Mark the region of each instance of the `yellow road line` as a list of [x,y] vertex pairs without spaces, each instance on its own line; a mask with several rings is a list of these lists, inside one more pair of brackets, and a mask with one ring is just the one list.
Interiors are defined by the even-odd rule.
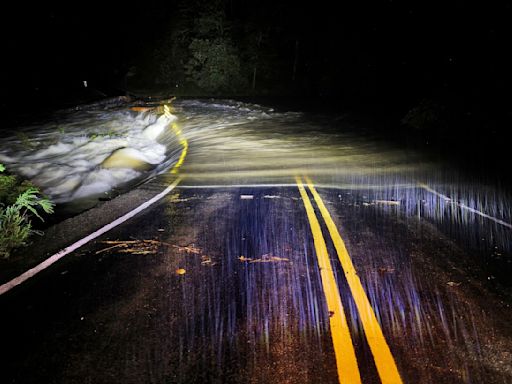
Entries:
[[184,162],[188,152],[188,141],[182,136],[182,132],[181,130],[176,123],[172,123],[171,127],[176,135],[180,141],[179,141],[183,148],[180,157],[177,162],[174,166],[171,171],[172,175],[178,173],[179,169]]
[[341,237],[336,226],[322,200],[320,196],[314,187],[312,181],[306,176],[307,184],[314,198],[328,229],[336,250],[357,308],[367,340],[375,360],[376,367],[380,377],[382,384],[401,384],[402,382],[396,364],[377,320],[373,309],[369,301]]
[[296,177],[296,181],[304,204],[309,221],[313,237],[316,252],[320,269],[322,284],[330,317],[330,326],[337,366],[339,382],[343,384],[360,384],[361,380],[355,353],[340,296],[321,229],[310,200],[304,188],[302,181],[300,177]]
[[[182,132],[177,123],[174,122],[170,125],[173,131],[179,140],[180,146],[181,144],[183,148],[180,157],[178,161],[170,171],[171,174],[177,174],[181,166],[184,162],[188,152],[188,141],[183,137]],[[171,113],[171,109],[170,105],[165,104],[164,107],[164,115],[170,119],[174,116]],[[171,101],[175,99],[174,97]]]

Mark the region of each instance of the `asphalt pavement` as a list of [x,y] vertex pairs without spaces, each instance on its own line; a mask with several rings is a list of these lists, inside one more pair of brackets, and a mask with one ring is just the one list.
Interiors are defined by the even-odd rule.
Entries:
[[[28,281],[1,296],[2,383],[330,383],[349,382],[380,383],[512,383],[510,307],[481,282],[469,276],[464,264],[465,250],[424,219],[403,217],[397,204],[361,204],[361,197],[352,191],[322,188],[308,188],[306,178],[301,191],[298,186],[276,187],[202,188],[180,187],[143,212],[92,241]],[[340,257],[332,230],[320,207],[322,203],[339,233],[365,297],[354,290],[351,274]],[[348,338],[340,344],[335,320],[341,309]],[[323,240],[327,259],[319,258],[318,235]],[[339,306],[332,310],[330,294],[338,295]],[[334,285],[326,287],[326,268],[332,276]],[[374,346],[375,334],[381,333],[381,344]],[[352,352],[355,359],[350,367],[347,362]],[[312,222],[317,219],[316,239]]]

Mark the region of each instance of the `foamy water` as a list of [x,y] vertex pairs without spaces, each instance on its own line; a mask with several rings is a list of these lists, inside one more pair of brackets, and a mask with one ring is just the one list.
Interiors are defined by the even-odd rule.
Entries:
[[[124,108],[120,110],[108,111],[84,111],[57,116],[53,122],[27,127],[19,127],[11,134],[1,139],[0,150],[0,163],[5,164],[8,169],[29,179],[38,186],[56,202],[66,202],[103,193],[132,181],[145,178],[160,171],[172,162],[178,148],[173,147],[173,137],[165,132],[172,119],[152,113],[140,113]],[[124,152],[125,164],[118,158],[118,162],[104,162],[120,151]]]
[[56,203],[72,202],[80,199],[100,196],[117,188],[122,189],[128,185],[146,180],[169,169],[178,160],[182,149],[176,136],[170,128],[171,123],[187,126],[185,134],[193,139],[203,136],[215,141],[214,136],[226,131],[231,126],[262,119],[268,119],[272,110],[249,104],[226,100],[219,102],[193,100],[176,102],[176,114],[168,118],[153,111],[138,112],[129,109],[129,105],[107,110],[75,111],[57,114],[48,122],[15,128],[3,134],[0,140],[0,161],[11,171],[28,179],[38,186]]

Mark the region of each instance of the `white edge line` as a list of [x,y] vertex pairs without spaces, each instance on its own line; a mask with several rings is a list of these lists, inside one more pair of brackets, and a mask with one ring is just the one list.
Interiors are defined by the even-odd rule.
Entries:
[[[198,184],[180,185],[180,189],[192,189],[237,188],[254,188],[285,187],[296,188],[297,184],[287,183],[249,183],[247,184]],[[384,189],[388,188],[390,186],[381,186],[377,185],[367,186],[362,187],[357,185],[349,184],[351,185],[339,185],[323,184],[319,183],[314,185],[319,188],[323,188],[339,190],[354,189],[368,189],[368,188],[377,190]],[[417,184],[399,184],[394,186],[406,189],[413,189],[417,188]],[[186,176],[190,179],[189,175]]]
[[38,273],[42,271],[58,261],[65,256],[96,238],[128,220],[155,203],[171,192],[178,184],[182,179],[181,177],[176,180],[160,193],[131,211],[76,242],[51,256],[39,264],[23,273],[17,277],[0,286],[0,295],[4,294],[16,286],[21,284]]
[[[473,213],[506,227],[512,229],[512,224],[509,223],[463,204],[458,202],[422,183],[419,183],[419,186],[429,192],[443,199],[447,202],[458,206]],[[290,184],[286,183],[280,184],[220,184],[198,185],[180,185],[180,188],[186,189],[207,188],[256,188],[279,187],[291,187],[295,188],[297,184]],[[358,189],[353,185],[347,185],[337,186],[326,184],[316,184],[317,187],[322,188],[337,189],[341,190],[350,188],[353,189]],[[417,184],[401,184],[397,187],[410,189],[417,188]],[[387,188],[388,186],[376,186],[369,186],[372,189],[378,190]],[[369,188],[367,186],[360,188]]]
[[445,201],[456,205],[463,209],[467,210],[480,216],[488,219],[506,227],[512,229],[512,224],[509,223],[470,207],[462,203],[456,201],[443,194],[438,192],[425,184],[421,183],[420,182],[419,186],[429,192],[445,200]]

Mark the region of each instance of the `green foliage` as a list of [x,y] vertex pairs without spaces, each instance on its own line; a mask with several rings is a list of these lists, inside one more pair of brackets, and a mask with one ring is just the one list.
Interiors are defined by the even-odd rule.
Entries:
[[151,60],[145,64],[148,67],[141,71],[139,76],[143,76],[146,72],[156,84],[163,84],[170,85],[174,87],[178,85],[182,86],[185,82],[184,63],[187,59],[188,53],[188,47],[193,29],[193,21],[197,13],[191,1],[181,1],[176,12],[173,16],[151,55]]
[[442,127],[445,123],[445,112],[443,107],[438,103],[429,99],[424,99],[415,107],[410,110],[401,121],[402,123],[411,127],[419,131],[436,130]]
[[53,213],[53,204],[48,199],[40,197],[40,192],[38,188],[34,187],[30,187],[27,189],[17,197],[16,201],[13,206],[16,207],[20,211],[24,210],[29,211],[43,222],[44,220],[39,214],[35,208],[41,208],[45,213],[49,214]]
[[5,174],[0,174],[0,205],[9,205],[14,204],[19,195],[23,193],[26,189],[32,186],[31,182],[25,181],[20,182],[15,175]]
[[22,215],[16,206],[8,206],[6,209],[0,208],[0,257],[8,258],[12,250],[13,249],[24,245],[31,232],[31,222],[27,220],[25,216]]
[[16,199],[18,194],[16,190],[18,185],[17,178],[13,175],[5,175],[1,174],[0,177],[0,202],[7,203],[5,204],[10,204],[14,203]]
[[20,142],[25,149],[32,149],[36,146],[35,145],[31,140],[26,133],[22,132],[17,132],[16,135],[18,138]]
[[[31,217],[35,216],[44,222],[43,218],[38,210],[42,211],[47,214],[53,213],[54,204],[40,193],[39,189],[35,187],[26,181],[20,183],[14,175],[1,174],[0,177],[0,256],[5,258],[9,257],[13,249],[25,245],[28,238],[34,231],[31,224]],[[0,163],[0,172],[4,172],[5,167]]]
[[222,91],[234,91],[242,85],[243,81],[240,70],[240,59],[229,39],[220,37],[215,39],[206,39],[194,38],[189,47],[191,53],[191,57],[185,65],[185,72],[189,81],[208,92],[215,93]]
[[195,20],[195,28],[197,35],[202,37],[213,36],[224,36],[226,32],[230,29],[229,24],[227,24],[226,19],[224,12],[220,9],[211,9],[211,10],[204,12],[201,17]]
[[182,29],[171,29],[162,39],[159,46],[154,50],[153,54],[154,60],[157,64],[156,70],[149,69],[149,73],[155,72],[155,77],[154,81],[159,84],[165,84],[174,85],[184,82],[185,78],[183,70],[183,61],[187,53],[187,46],[184,41],[188,31],[185,27]]
[[106,132],[91,132],[86,136],[92,140],[96,140],[98,138],[111,138],[120,136],[120,134],[116,131],[112,129]]
[[222,7],[222,2],[208,6],[195,20],[191,35],[191,40],[188,46],[188,59],[184,65],[185,74],[188,81],[209,93],[228,92],[234,92],[244,84],[240,68],[240,56],[231,37],[231,26]]
[[155,73],[154,80],[156,84],[172,86],[176,92],[187,92],[207,94],[216,94],[220,92],[236,92],[248,83],[241,69],[241,55],[234,38],[235,34],[231,24],[226,15],[227,2],[223,0],[213,0],[207,3],[191,0],[178,1],[177,10],[167,29],[153,53],[153,59],[158,67],[154,69],[148,68],[147,72]]
[[[339,72],[338,51],[330,48],[327,41],[316,49],[299,49],[299,41],[311,41],[307,38],[309,24],[292,20],[305,20],[302,8],[276,2],[238,2],[230,0],[175,0],[173,11],[154,27],[159,39],[153,45],[146,45],[147,54],[141,54],[137,65],[140,69],[130,80],[131,85],[142,90],[153,87],[166,94],[174,94],[182,96],[215,96],[223,93],[235,95],[286,93],[290,86],[301,87],[317,87],[316,79],[324,76],[326,80]],[[318,51],[332,56],[321,68],[311,65],[317,59]],[[324,81],[325,87],[334,90],[334,84]],[[283,27],[282,19],[289,17],[290,23]]]

